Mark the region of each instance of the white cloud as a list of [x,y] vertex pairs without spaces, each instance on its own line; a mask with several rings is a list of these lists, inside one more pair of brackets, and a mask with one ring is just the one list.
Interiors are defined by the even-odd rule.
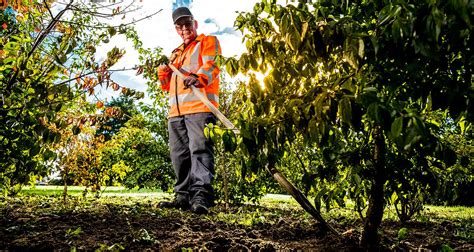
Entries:
[[[238,15],[238,12],[247,11],[251,11],[256,1],[252,0],[242,1],[229,1],[207,0],[194,0],[190,7],[190,9],[200,25],[198,32],[208,34],[220,31],[228,27],[234,29],[233,26],[235,20]],[[245,50],[240,32],[238,31],[232,34],[226,33],[217,36],[220,42],[222,50],[222,54],[227,57],[237,55]],[[209,19],[215,21],[211,23],[206,23],[204,22]]]

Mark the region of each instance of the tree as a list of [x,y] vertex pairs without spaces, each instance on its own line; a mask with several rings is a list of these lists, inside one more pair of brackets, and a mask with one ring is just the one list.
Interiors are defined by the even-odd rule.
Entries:
[[120,111],[119,115],[110,118],[106,121],[100,125],[96,132],[97,135],[103,135],[106,140],[110,140],[130,118],[139,113],[134,103],[135,99],[126,95],[122,95],[117,98],[113,98],[107,105],[109,107],[114,107],[119,109]]
[[262,164],[278,164],[295,139],[302,138],[308,146],[317,146],[324,163],[314,175],[323,174],[323,169],[334,175],[341,174],[350,185],[347,194],[333,194],[334,198],[351,195],[360,213],[366,207],[361,244],[367,248],[378,245],[377,230],[381,222],[386,200],[393,192],[386,182],[403,184],[402,179],[407,177],[426,183],[432,173],[430,163],[439,162],[448,168],[456,162],[456,153],[446,144],[440,141],[436,124],[427,117],[433,111],[447,111],[456,122],[464,120],[469,124],[472,120],[474,91],[472,85],[472,22],[474,7],[466,1],[343,1],[323,0],[312,3],[302,0],[284,7],[272,1],[263,0],[255,5],[254,13],[240,13],[234,25],[244,33],[248,52],[235,59],[227,59],[226,66],[229,73],[258,71],[267,75],[261,85],[251,73],[247,88],[247,97],[239,119],[244,149],[250,159]]
[[[79,122],[66,117],[57,117],[56,114],[75,102],[75,98],[85,95],[93,96],[95,89],[99,84],[141,99],[143,93],[129,90],[113,81],[112,74],[125,69],[112,69],[113,65],[124,55],[125,51],[115,47],[107,53],[107,57],[100,63],[94,57],[96,46],[109,41],[111,37],[122,34],[134,42],[135,48],[140,48],[141,44],[136,33],[129,25],[135,22],[118,26],[104,26],[99,18],[107,18],[132,12],[136,3],[120,9],[119,3],[103,5],[99,3],[79,3],[75,2],[63,3],[52,1],[14,1],[11,5],[0,13],[2,42],[0,46],[0,116],[0,143],[3,154],[0,158],[0,185],[2,189],[13,194],[18,191],[21,184],[25,184],[32,174],[46,175],[49,169],[42,164],[56,157],[52,151],[43,148],[44,144],[59,141],[60,135],[50,130],[48,124],[54,124],[61,129],[67,127],[68,121]],[[118,114],[114,108],[103,108],[100,100],[96,105],[104,110],[106,115]],[[76,135],[80,130],[81,122],[71,129]],[[60,10],[54,15],[50,7],[54,4]],[[130,70],[141,70],[138,66]]]
[[114,174],[119,175],[115,180],[130,188],[160,188],[166,191],[172,183],[172,170],[167,139],[159,135],[153,134],[146,119],[140,114],[134,116],[113,136],[111,140],[106,142],[101,152],[101,167],[116,167]]
[[81,162],[85,156],[91,156],[94,149],[89,147],[96,142],[104,142],[95,137],[91,134],[95,131],[93,127],[97,121],[96,117],[89,116],[95,106],[87,102],[84,97],[81,102],[78,98],[74,104],[56,114],[56,118],[67,118],[68,121],[66,125],[58,125],[54,123],[45,122],[44,125],[49,131],[58,136],[58,140],[47,143],[43,143],[43,147],[53,154],[50,155],[57,157],[56,159],[41,162],[53,172],[58,172],[64,185],[63,194],[63,202],[67,199],[67,187],[77,181],[80,173],[87,173],[88,168],[84,167]]

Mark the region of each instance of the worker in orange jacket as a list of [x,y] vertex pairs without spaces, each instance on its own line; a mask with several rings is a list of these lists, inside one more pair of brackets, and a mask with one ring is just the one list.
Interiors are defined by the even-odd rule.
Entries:
[[216,58],[221,52],[219,42],[215,36],[206,36],[202,34],[198,36],[197,31],[198,24],[189,9],[185,7],[180,7],[173,12],[172,16],[176,31],[184,42],[172,52],[171,63],[187,77],[183,80],[178,76],[167,66],[163,65],[158,68],[158,73],[162,89],[169,92],[169,114],[168,123],[171,158],[177,180],[174,188],[175,196],[174,201],[164,201],[159,203],[159,207],[168,208],[190,209],[193,213],[206,214],[214,199],[214,192],[211,184],[214,174],[214,154],[212,141],[204,136],[204,129],[208,123],[216,124],[216,119],[207,106],[201,102],[189,87],[193,84],[218,108],[219,84],[219,70],[215,62]]

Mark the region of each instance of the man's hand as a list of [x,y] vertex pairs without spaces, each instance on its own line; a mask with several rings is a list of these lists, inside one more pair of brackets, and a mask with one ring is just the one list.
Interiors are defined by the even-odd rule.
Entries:
[[200,88],[204,87],[204,83],[203,85],[198,79],[197,75],[193,74],[190,75],[184,79],[184,84],[186,88],[189,88],[190,86],[194,86],[198,88]]

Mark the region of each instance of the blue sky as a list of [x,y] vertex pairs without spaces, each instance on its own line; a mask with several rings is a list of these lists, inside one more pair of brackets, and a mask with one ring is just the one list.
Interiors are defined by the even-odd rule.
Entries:
[[174,10],[179,7],[184,6],[189,7],[189,6],[192,2],[192,0],[176,0],[173,2],[172,9]]

